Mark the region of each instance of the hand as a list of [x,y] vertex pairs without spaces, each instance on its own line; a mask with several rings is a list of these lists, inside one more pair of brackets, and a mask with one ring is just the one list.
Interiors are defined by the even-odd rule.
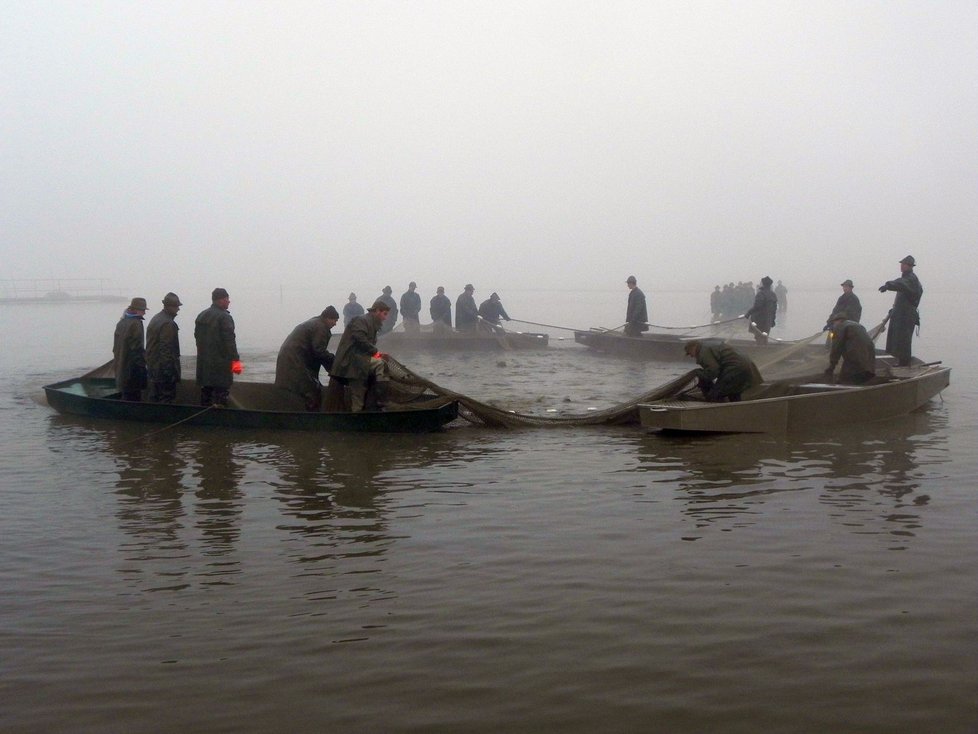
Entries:
[[887,288],[887,286],[885,285],[883,285],[878,288],[879,292],[882,293],[886,292]]
[[244,370],[242,362],[238,360],[231,361],[231,370],[233,374],[241,374]]

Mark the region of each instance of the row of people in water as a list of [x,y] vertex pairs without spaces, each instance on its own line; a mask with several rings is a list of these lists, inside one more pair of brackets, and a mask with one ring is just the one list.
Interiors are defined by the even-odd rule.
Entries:
[[[474,295],[475,287],[467,283],[455,302],[455,330],[470,331],[475,329],[480,320],[497,325],[503,320],[510,320],[498,294],[494,292],[477,306]],[[385,303],[389,309],[389,315],[379,333],[383,334],[392,330],[400,316],[404,331],[410,333],[419,333],[422,302],[416,282],[411,281],[406,291],[395,302],[390,285],[385,286],[375,301]],[[429,300],[429,312],[434,331],[438,333],[446,333],[452,330],[452,303],[443,286],[437,286],[436,295]],[[344,327],[348,326],[354,318],[364,315],[365,309],[357,300],[356,294],[351,292],[342,311]]]
[[[723,286],[716,285],[710,296],[710,310],[714,322],[737,317],[743,314],[753,306],[757,293],[752,281],[742,282],[735,284],[731,282]],[[787,295],[788,290],[779,279],[771,289],[776,299],[778,311],[783,315],[787,313],[788,303]]]

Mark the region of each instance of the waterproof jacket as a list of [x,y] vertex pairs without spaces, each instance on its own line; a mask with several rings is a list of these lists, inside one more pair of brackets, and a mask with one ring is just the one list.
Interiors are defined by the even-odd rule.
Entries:
[[143,317],[126,311],[117,323],[114,334],[113,352],[116,387],[124,393],[144,389],[147,385],[146,358],[144,346],[144,334]]
[[[645,294],[639,287],[630,290],[628,295],[625,322],[634,327],[644,327],[648,321],[647,307]],[[643,331],[647,329],[642,328]]]
[[500,324],[500,318],[510,321],[510,319],[503,306],[500,300],[491,298],[482,302],[478,309],[478,315],[485,320],[494,324]]
[[351,321],[358,316],[362,316],[365,312],[365,309],[359,302],[353,301],[346,304],[343,309],[343,318],[344,326],[348,326]]
[[920,324],[918,308],[923,292],[922,285],[913,271],[908,271],[899,278],[885,283],[883,287],[888,290],[897,292],[889,314],[890,320],[885,350],[896,357],[900,365],[910,364],[914,328]]
[[197,347],[196,380],[199,386],[204,387],[230,388],[233,382],[230,362],[240,360],[236,345],[234,320],[228,310],[213,304],[196,317],[194,334]]
[[400,301],[400,312],[403,319],[418,321],[422,303],[420,295],[415,291],[408,291],[402,294]]
[[369,310],[365,315],[355,318],[345,330],[340,340],[329,374],[334,377],[349,380],[366,380],[370,374],[370,360],[377,351],[377,336],[383,322]]
[[474,330],[478,319],[478,308],[475,302],[474,298],[470,292],[466,291],[457,297],[455,306],[456,312],[456,330]]
[[146,329],[146,357],[149,375],[149,379],[157,383],[177,383],[181,378],[181,372],[179,338],[178,334],[179,328],[175,321],[175,316],[164,309],[152,317]]
[[732,394],[738,394],[761,383],[762,379],[760,373],[752,360],[725,344],[710,345],[702,344],[696,360],[701,369],[699,377],[713,383],[713,391],[717,397],[725,397]]
[[384,293],[375,300],[385,303],[390,309],[388,318],[382,324],[380,328],[380,333],[387,333],[393,329],[398,317],[398,304],[391,295]]
[[298,324],[281,345],[276,361],[275,386],[303,395],[317,394],[322,386],[319,380],[320,368],[331,369],[335,356],[327,349],[331,336],[331,330],[320,315]]
[[859,323],[861,319],[862,308],[860,300],[855,293],[844,293],[838,298],[830,317],[840,312],[846,314],[847,320]]
[[862,325],[851,320],[847,320],[832,329],[832,344],[830,352],[830,370],[834,370],[841,357],[840,382],[847,382],[856,378],[863,378],[867,376],[875,375],[875,345],[865,329]]
[[451,313],[452,308],[450,298],[442,294],[438,294],[431,299],[430,304],[430,314],[432,321],[436,323],[441,322],[451,326],[452,322]]
[[755,295],[753,304],[749,310],[744,315],[750,318],[756,324],[758,329],[765,333],[769,333],[776,323],[776,315],[778,304],[776,295],[772,291],[770,287],[761,286]]

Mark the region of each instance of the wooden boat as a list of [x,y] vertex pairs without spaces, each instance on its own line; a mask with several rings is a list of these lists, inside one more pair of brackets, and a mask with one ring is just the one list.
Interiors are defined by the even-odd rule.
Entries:
[[626,336],[622,332],[597,328],[586,331],[576,330],[574,334],[575,342],[596,351],[608,354],[662,361],[681,361],[685,360],[684,344],[694,338],[707,342],[723,342],[755,360],[764,355],[772,355],[789,347],[796,347],[795,357],[800,360],[816,356],[828,358],[828,348],[824,342],[804,344],[799,342],[770,340],[767,344],[758,344],[754,339],[703,337],[695,337],[688,334],[651,332],[635,337]]
[[469,332],[457,332],[435,333],[422,328],[422,332],[415,334],[399,331],[389,332],[378,339],[378,348],[382,351],[395,354],[412,351],[449,352],[482,352],[539,349],[547,348],[549,341],[549,335],[544,333],[533,333],[502,330],[491,332],[480,330]]
[[83,376],[44,386],[48,404],[60,413],[96,418],[146,422],[279,430],[422,433],[436,430],[458,417],[458,401],[430,396],[413,403],[395,405],[382,412],[305,412],[299,400],[268,383],[236,381],[231,390],[231,408],[204,408],[197,404],[198,390],[195,381],[183,380],[178,387],[177,402],[170,404],[121,401],[113,378]]
[[641,425],[646,428],[680,432],[717,432],[784,433],[819,427],[888,419],[909,413],[921,407],[949,385],[950,368],[931,363],[891,369],[891,376],[870,384],[859,386],[832,384],[821,382],[785,382],[766,383],[747,393],[741,402],[711,403],[689,397],[663,399],[639,405]]

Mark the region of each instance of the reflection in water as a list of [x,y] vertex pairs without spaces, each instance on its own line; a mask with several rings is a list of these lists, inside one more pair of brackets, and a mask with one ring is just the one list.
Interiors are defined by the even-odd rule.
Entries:
[[889,547],[900,550],[922,523],[920,509],[928,504],[929,496],[918,494],[921,480],[941,479],[947,457],[945,414],[925,411],[881,424],[863,425],[800,436],[707,435],[696,437],[647,436],[642,442],[642,469],[653,473],[654,480],[677,489],[687,517],[691,518],[697,533],[686,539],[697,539],[706,528],[715,527],[725,531],[755,523],[761,514],[770,522],[771,512],[763,512],[761,507],[783,492],[816,492],[817,501],[830,509],[829,517],[855,533],[882,534],[899,541]]
[[230,554],[240,536],[240,523],[243,510],[243,495],[239,486],[244,470],[234,457],[235,439],[224,432],[210,432],[196,444],[194,474],[198,483],[195,494],[197,501],[195,506],[197,517],[196,526],[200,531],[204,554],[215,558],[204,575],[214,580],[210,583],[229,583],[227,576],[240,572],[240,562],[236,559],[223,558]]

